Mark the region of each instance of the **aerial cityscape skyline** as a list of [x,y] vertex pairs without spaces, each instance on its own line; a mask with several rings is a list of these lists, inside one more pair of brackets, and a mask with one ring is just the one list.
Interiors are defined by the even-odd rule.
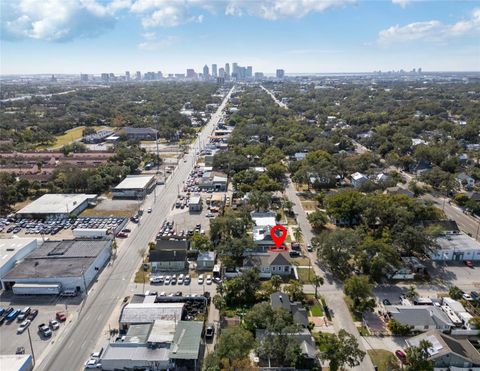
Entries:
[[[296,73],[366,72],[378,70],[410,70],[418,66],[430,71],[478,71],[480,58],[478,39],[480,32],[480,8],[473,2],[425,2],[402,0],[372,2],[347,0],[314,2],[300,1],[291,3],[266,0],[253,2],[243,1],[195,1],[173,2],[116,0],[108,2],[90,1],[24,1],[2,3],[1,32],[2,42],[0,74],[65,73],[99,73],[106,71],[144,70],[162,70],[171,73],[183,73],[192,64],[191,60],[204,60],[208,65],[227,58],[242,65],[253,65],[265,73],[274,73],[280,63],[285,70]],[[37,60],[31,64],[32,54]]]

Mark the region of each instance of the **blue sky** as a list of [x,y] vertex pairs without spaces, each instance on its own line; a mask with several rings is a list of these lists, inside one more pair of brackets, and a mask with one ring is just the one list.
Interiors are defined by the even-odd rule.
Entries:
[[282,67],[287,73],[330,72],[359,72],[363,71],[422,68],[431,71],[480,71],[480,1],[362,0],[95,0],[1,0],[1,39],[0,74],[36,73],[90,73],[136,71],[161,71],[165,73],[183,73],[190,67],[200,71],[204,64],[237,62],[241,65],[252,65],[255,71],[270,73]]

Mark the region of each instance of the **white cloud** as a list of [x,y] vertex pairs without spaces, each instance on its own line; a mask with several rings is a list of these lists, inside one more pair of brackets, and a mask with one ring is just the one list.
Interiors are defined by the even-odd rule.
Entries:
[[145,41],[139,44],[138,43],[138,48],[145,51],[156,51],[164,49],[170,47],[178,41],[178,38],[173,36],[169,36],[159,39],[158,39],[156,34],[151,32],[143,34]]
[[392,0],[392,3],[396,5],[399,5],[400,7],[405,8],[408,4],[412,2],[412,0]]
[[378,35],[378,43],[383,46],[422,40],[433,42],[441,42],[451,38],[476,34],[480,34],[480,9],[475,9],[469,19],[460,21],[453,24],[444,24],[437,20],[411,23],[404,26],[396,25],[384,30],[380,31]]
[[[113,27],[115,22],[114,11],[118,9],[122,2],[117,0],[110,4],[103,5],[95,0],[20,0],[16,2],[10,1],[1,1],[1,33],[3,39],[22,39],[26,38],[53,41],[67,41],[79,37],[93,37]],[[123,0],[123,7],[131,4]],[[111,9],[109,5],[115,6]]]

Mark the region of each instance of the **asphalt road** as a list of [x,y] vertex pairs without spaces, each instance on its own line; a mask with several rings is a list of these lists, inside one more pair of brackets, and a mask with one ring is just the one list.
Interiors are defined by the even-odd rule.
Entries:
[[[145,213],[138,226],[133,230],[128,239],[124,240],[119,246],[116,258],[111,266],[107,266],[89,292],[88,296],[81,307],[77,317],[69,324],[69,328],[42,354],[46,357],[37,360],[37,370],[76,370],[83,369],[85,363],[96,344],[104,327],[115,307],[128,290],[128,285],[139,266],[148,243],[154,239],[162,221],[167,217],[171,210],[179,189],[188,176],[195,163],[198,143],[207,143],[212,131],[219,120],[222,112],[233,90],[233,87],[191,147],[190,152],[185,156],[186,162],[180,161],[179,165],[163,187],[158,190],[152,213]],[[152,193],[143,204],[149,205],[154,197]]]
[[278,105],[283,108],[288,109],[287,105],[286,104],[279,101],[270,90],[266,89],[263,85],[260,85],[260,86],[266,93],[270,95],[277,105]]

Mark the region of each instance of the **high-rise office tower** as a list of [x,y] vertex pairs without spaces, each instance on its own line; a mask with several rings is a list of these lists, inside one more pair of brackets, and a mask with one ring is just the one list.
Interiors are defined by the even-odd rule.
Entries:
[[217,71],[217,64],[212,64],[212,77],[216,77],[218,76]]
[[80,81],[85,82],[87,82],[89,78],[88,74],[81,74],[80,77]]
[[225,70],[222,66],[219,70],[219,77],[221,78],[225,78],[226,74],[225,75]]
[[237,74],[238,72],[238,63],[234,62],[232,65],[232,74]]
[[194,70],[195,69],[187,69],[186,72],[186,77],[190,79],[192,79],[196,78],[196,74]]
[[142,76],[140,71],[136,71],[136,80],[141,80],[141,78]]
[[209,68],[206,64],[203,68],[203,79],[207,80],[209,77]]
[[230,67],[229,63],[226,63],[225,66],[225,76],[228,77],[230,76]]
[[252,78],[253,76],[253,70],[252,66],[247,66],[246,73],[246,78]]
[[130,72],[128,71],[125,72],[125,77],[126,81],[129,81],[130,79]]
[[283,78],[284,78],[285,72],[283,69],[277,69],[276,72],[276,77],[280,79]]

